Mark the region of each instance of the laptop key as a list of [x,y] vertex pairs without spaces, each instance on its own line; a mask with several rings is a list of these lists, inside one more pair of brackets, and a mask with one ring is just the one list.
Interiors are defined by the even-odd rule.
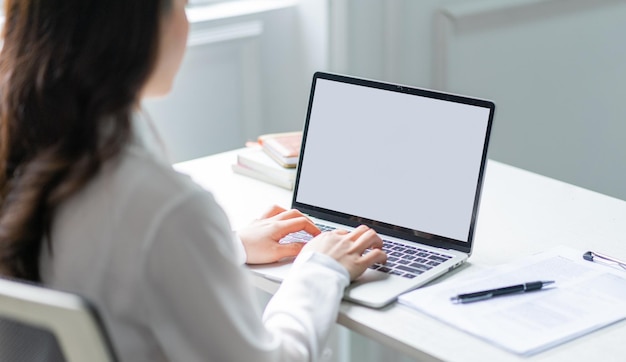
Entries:
[[398,265],[397,268],[398,270],[402,270],[406,272],[413,273],[417,275],[422,274],[420,273],[424,272],[418,269],[414,268],[404,265]]
[[418,263],[411,263],[409,266],[418,270],[428,270],[432,268],[432,266],[420,264]]
[[320,230],[321,231],[323,232],[335,230],[336,228],[331,226],[320,224],[315,224]]
[[445,258],[441,256],[436,255],[432,255],[428,258],[439,262],[444,262],[448,260],[448,258]]
[[289,234],[280,240],[279,243],[282,244],[297,242],[306,242],[310,240],[313,236],[310,234],[304,231],[299,231],[301,232],[297,232]]

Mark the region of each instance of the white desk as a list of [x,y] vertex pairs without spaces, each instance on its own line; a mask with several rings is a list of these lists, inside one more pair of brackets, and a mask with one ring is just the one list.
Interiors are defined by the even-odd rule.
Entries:
[[[496,265],[559,245],[567,245],[584,251],[590,249],[626,260],[626,202],[490,160],[488,165],[475,239],[475,248],[468,264],[451,274],[434,282],[441,282],[458,274],[482,266]],[[519,357],[425,315],[394,303],[380,311],[342,302],[338,323],[354,331],[401,351],[419,360],[473,361],[626,361],[626,322],[621,322],[529,358]],[[232,173],[230,166],[236,161],[236,150],[178,164],[177,169],[192,176],[199,184],[212,191],[231,219],[234,228],[246,224],[274,204],[289,208],[291,201],[291,193],[283,189]],[[257,286],[269,292],[275,291],[278,284],[255,276]]]

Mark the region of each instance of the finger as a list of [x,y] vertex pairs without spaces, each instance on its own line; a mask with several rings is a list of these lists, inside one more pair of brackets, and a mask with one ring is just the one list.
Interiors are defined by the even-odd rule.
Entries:
[[288,257],[293,257],[298,255],[306,243],[296,242],[291,242],[293,243],[283,244],[279,245],[276,250],[278,255],[278,259],[277,260]]
[[354,243],[354,247],[356,250],[363,251],[370,248],[375,249],[381,249],[383,245],[383,242],[374,229],[368,229],[360,235]]
[[294,218],[281,221],[277,222],[279,233],[281,238],[291,233],[301,231],[303,230],[312,235],[315,236],[319,235],[321,232],[310,219],[304,217]]
[[382,264],[386,264],[387,257],[386,253],[380,249],[372,249],[361,257],[361,259],[365,264],[369,266],[376,263]]
[[303,217],[308,218],[308,217],[298,210],[294,209],[289,209],[291,210],[284,210],[280,213],[274,216],[275,219],[280,220],[284,220],[292,218]]
[[264,219],[272,217],[277,215],[281,213],[286,211],[285,209],[277,205],[272,205],[271,207],[262,214],[261,219]]
[[370,230],[370,228],[364,225],[361,225],[349,232],[351,239],[356,240],[363,234],[369,230]]
[[302,213],[297,210],[293,209],[288,209],[290,210],[284,210],[280,213],[273,216],[274,219],[279,220],[283,220],[297,217],[304,216]]

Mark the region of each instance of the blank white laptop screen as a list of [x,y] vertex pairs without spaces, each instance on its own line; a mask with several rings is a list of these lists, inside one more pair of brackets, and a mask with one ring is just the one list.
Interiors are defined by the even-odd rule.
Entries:
[[301,203],[465,242],[469,239],[479,177],[490,117],[490,108],[340,82],[319,78],[316,83],[308,126],[295,201]]

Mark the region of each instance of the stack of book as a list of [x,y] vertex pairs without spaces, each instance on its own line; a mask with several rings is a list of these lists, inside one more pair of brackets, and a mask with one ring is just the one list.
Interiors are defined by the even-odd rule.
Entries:
[[238,153],[236,163],[232,165],[233,171],[237,173],[279,186],[287,189],[292,190],[294,186],[296,174],[296,168],[299,156],[302,137],[302,132],[287,132],[281,133],[264,134],[258,137],[257,142],[247,147]]

